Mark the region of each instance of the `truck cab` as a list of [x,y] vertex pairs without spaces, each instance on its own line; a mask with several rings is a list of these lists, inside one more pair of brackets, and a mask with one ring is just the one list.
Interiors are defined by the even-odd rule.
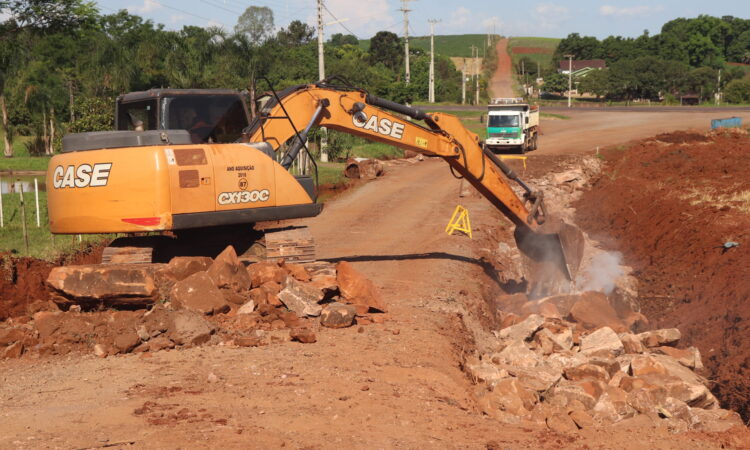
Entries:
[[487,137],[484,144],[494,151],[500,151],[506,149],[519,149],[523,152],[535,149],[539,117],[539,109],[526,103],[522,98],[494,98],[488,107],[487,124]]

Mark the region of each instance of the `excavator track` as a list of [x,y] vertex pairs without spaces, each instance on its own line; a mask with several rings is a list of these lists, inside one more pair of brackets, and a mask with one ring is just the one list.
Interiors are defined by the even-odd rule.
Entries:
[[210,256],[214,257],[228,245],[233,245],[239,254],[239,259],[247,263],[263,261],[276,261],[282,259],[289,262],[303,263],[315,261],[315,242],[307,227],[290,227],[286,228],[264,230],[262,236],[252,235],[233,241],[212,241],[206,246],[194,239],[177,239],[164,236],[141,236],[118,238],[102,251],[102,264],[146,264],[156,262],[167,262],[174,256]]
[[265,250],[264,259],[271,261],[283,259],[289,262],[301,263],[315,261],[316,256],[314,239],[309,231],[306,227],[296,227],[289,229],[269,229],[265,230],[263,239],[261,241]]

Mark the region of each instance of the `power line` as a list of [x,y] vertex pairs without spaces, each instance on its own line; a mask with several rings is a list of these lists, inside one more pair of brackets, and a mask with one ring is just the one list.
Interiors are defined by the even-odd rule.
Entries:
[[356,36],[356,34],[346,27],[327,7],[324,2],[322,4],[323,8],[329,13],[334,20],[338,22],[338,24],[342,26],[349,34]]

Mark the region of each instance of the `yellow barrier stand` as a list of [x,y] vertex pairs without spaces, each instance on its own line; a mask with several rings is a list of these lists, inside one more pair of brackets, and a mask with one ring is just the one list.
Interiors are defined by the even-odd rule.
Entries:
[[450,221],[446,227],[445,232],[450,235],[455,231],[460,231],[468,235],[472,240],[472,234],[471,227],[468,210],[459,204],[454,211]]
[[523,164],[524,170],[526,170],[526,161],[527,157],[526,156],[516,155],[499,155],[500,159],[502,160],[509,159],[513,159],[522,160]]

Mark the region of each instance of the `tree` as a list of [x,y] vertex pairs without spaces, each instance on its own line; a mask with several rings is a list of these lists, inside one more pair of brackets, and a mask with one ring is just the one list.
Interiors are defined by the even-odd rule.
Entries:
[[556,73],[548,76],[544,79],[544,83],[542,89],[547,92],[561,94],[567,91],[568,87],[568,76],[560,73]]
[[282,28],[277,34],[277,39],[282,46],[299,46],[307,44],[311,42],[316,30],[312,27],[298,20],[295,20],[290,23],[286,29]]
[[329,43],[333,46],[338,47],[345,45],[351,45],[358,46],[359,42],[356,36],[349,34],[345,35],[340,33],[336,33],[331,36]]
[[750,80],[745,80],[737,79],[728,83],[724,91],[724,97],[727,102],[734,103],[750,103]]
[[241,33],[246,34],[252,43],[259,46],[273,35],[274,25],[274,20],[273,11],[268,7],[249,6],[245,11],[238,19],[238,21],[234,28],[235,33]]
[[581,78],[579,88],[583,92],[590,93],[596,96],[598,99],[606,96],[610,91],[610,86],[609,69],[602,69],[600,70],[594,70],[589,72]]
[[94,22],[97,12],[95,3],[81,0],[0,0],[0,11],[7,11],[10,16],[9,22],[14,24],[0,36],[5,37],[22,29],[33,29],[39,32],[53,32],[68,29],[74,29],[86,23]]
[[404,49],[401,41],[398,36],[394,33],[386,31],[380,31],[370,40],[370,53],[373,63],[381,63],[392,70],[396,70],[401,67],[403,61]]

